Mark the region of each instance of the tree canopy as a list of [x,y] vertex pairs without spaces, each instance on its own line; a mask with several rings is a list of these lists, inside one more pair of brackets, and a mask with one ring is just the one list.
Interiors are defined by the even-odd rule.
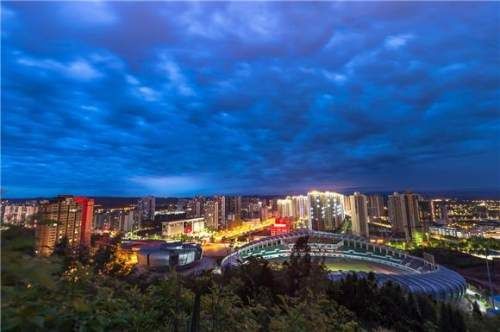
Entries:
[[500,321],[472,312],[464,312],[450,304],[437,302],[427,297],[408,294],[395,285],[389,284],[378,287],[372,274],[363,279],[353,274],[339,282],[328,281],[322,262],[311,259],[306,237],[298,241],[289,260],[276,270],[263,258],[253,258],[239,268],[232,269],[220,274],[206,273],[198,276],[184,277],[173,271],[160,278],[145,278],[120,267],[112,249],[101,249],[89,258],[84,255],[71,255],[68,265],[59,254],[44,259],[33,256],[31,233],[15,228],[2,232],[2,330],[9,331],[204,331],[350,331],[373,330],[416,331],[494,331]]

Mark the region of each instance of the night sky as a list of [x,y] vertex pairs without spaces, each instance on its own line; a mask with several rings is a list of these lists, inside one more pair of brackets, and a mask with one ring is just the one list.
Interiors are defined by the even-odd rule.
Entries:
[[2,94],[1,99],[2,195],[9,197],[48,196],[64,193],[126,196],[152,194],[162,196],[226,193],[252,194],[302,192],[312,189],[353,190],[488,190],[500,188],[500,3],[297,3],[118,3],[90,2],[44,3],[2,2]]

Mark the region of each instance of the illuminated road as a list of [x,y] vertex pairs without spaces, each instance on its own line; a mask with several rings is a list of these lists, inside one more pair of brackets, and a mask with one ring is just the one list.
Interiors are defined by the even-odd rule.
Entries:
[[233,239],[244,235],[249,233],[263,230],[273,225],[275,218],[270,218],[265,221],[259,222],[246,222],[241,225],[234,228],[230,230],[225,230],[217,232],[213,237],[215,242],[220,242],[224,239]]
[[[150,237],[146,237],[137,235],[138,232],[143,231],[141,232],[148,231],[153,231],[156,229],[152,227],[148,227],[146,228],[142,228],[134,230],[125,234],[124,239],[138,240],[141,239],[148,238]],[[159,239],[159,237],[154,238],[157,239]]]
[[206,243],[202,245],[203,253],[203,255],[209,257],[219,257],[226,256],[230,251],[230,244],[228,243]]
[[385,228],[389,228],[389,230],[392,226],[390,224],[386,223],[382,223],[378,222],[370,221],[370,225],[371,224]]

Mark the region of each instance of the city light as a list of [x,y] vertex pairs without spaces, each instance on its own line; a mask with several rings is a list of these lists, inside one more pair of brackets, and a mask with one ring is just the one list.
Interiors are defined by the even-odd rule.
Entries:
[[500,2],[365,1],[6,1],[1,3],[1,140],[0,159],[1,331],[293,331],[500,332]]

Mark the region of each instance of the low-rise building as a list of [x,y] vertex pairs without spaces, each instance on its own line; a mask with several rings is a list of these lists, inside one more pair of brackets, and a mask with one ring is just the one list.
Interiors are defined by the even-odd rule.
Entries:
[[162,222],[162,235],[165,237],[172,237],[181,235],[185,234],[186,235],[193,235],[199,233],[203,231],[205,226],[205,218],[194,218],[192,219],[187,219],[172,221]]
[[127,258],[127,260],[130,264],[148,268],[179,268],[191,266],[197,262],[202,258],[202,250],[201,246],[197,244],[177,242],[167,242],[160,240],[134,240],[130,241],[123,241],[119,248],[120,254]]

